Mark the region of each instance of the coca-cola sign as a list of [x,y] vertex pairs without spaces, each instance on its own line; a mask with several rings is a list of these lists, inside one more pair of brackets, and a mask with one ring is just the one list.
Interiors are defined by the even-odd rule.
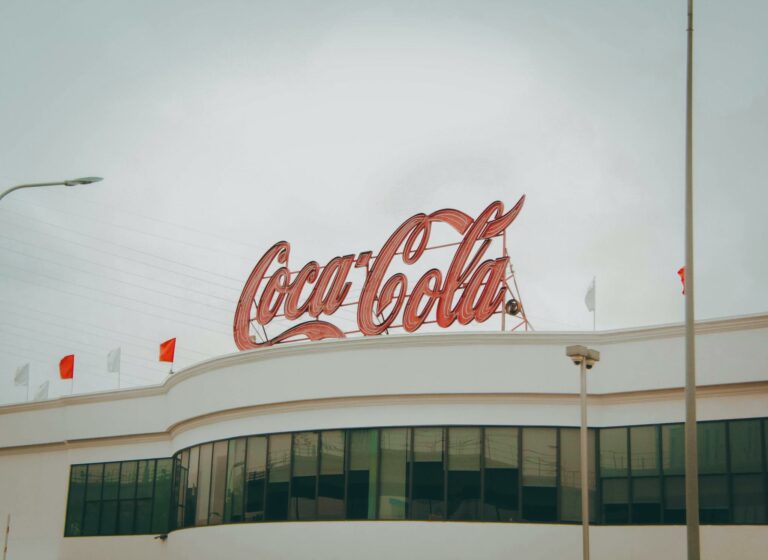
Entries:
[[[290,244],[282,240],[270,248],[257,263],[244,286],[234,317],[234,338],[238,349],[247,350],[299,339],[319,340],[327,338],[343,338],[352,331],[370,337],[397,327],[409,332],[415,331],[428,321],[447,328],[455,322],[465,325],[473,321],[483,322],[502,309],[509,288],[506,282],[509,257],[505,252],[498,258],[485,258],[493,239],[502,236],[521,211],[525,200],[524,196],[505,214],[503,202],[493,202],[475,218],[456,209],[444,209],[428,214],[416,214],[401,224],[375,255],[370,251],[335,257],[323,266],[312,260],[296,271],[289,266]],[[433,226],[443,223],[463,237],[457,241],[439,247],[456,246],[455,252],[446,272],[431,267],[412,286],[404,272],[392,272],[393,263],[398,256],[405,265],[414,265],[428,249]],[[342,308],[355,303],[357,329],[347,332],[327,319]],[[277,317],[290,321],[296,321],[307,315],[309,320],[290,326],[277,335],[268,337],[264,327]],[[353,284],[349,276],[358,269],[362,269],[364,278],[360,294],[355,301],[349,297]],[[252,334],[251,327],[261,326],[261,340]]]

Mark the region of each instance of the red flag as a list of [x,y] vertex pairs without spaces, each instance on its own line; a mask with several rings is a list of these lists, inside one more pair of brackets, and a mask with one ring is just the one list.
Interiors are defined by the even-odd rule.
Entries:
[[685,267],[681,267],[678,271],[678,274],[682,283],[683,288],[682,289],[682,294],[685,294]]
[[164,362],[173,362],[174,360],[176,338],[172,338],[160,344],[159,361]]
[[63,357],[60,361],[59,367],[60,373],[60,377],[62,380],[67,379],[73,379],[74,373],[74,355],[70,355]]

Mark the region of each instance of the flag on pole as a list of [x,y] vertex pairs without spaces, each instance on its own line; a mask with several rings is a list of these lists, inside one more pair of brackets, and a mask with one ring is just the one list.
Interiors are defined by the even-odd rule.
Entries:
[[683,266],[678,270],[677,274],[679,275],[682,285],[682,293],[684,296],[685,292],[685,267]]
[[33,400],[37,401],[40,400],[46,400],[48,397],[49,381],[46,380],[39,386],[35,392]]
[[68,355],[61,359],[59,366],[60,376],[61,380],[69,379],[73,379],[74,373],[74,363],[75,355]]
[[113,373],[120,373],[121,348],[119,347],[109,352],[107,359],[107,368],[108,372]]
[[595,312],[595,300],[596,292],[595,277],[593,280],[585,296],[585,303],[588,311]]
[[174,360],[176,338],[172,338],[160,344],[159,361],[164,362],[173,362]]
[[22,386],[29,387],[29,363],[24,365],[17,368],[14,378],[14,386]]

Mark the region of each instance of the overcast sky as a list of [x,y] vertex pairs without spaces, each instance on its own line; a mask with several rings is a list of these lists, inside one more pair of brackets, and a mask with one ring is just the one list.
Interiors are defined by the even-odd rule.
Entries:
[[[583,301],[592,277],[597,276],[597,329],[602,330],[682,321],[684,304],[676,272],[684,260],[685,0],[352,2],[232,1],[77,1],[3,0],[0,4],[0,190],[19,183],[91,175],[104,176],[104,182],[83,188],[20,190],[0,202],[0,403],[25,400],[24,388],[12,386],[15,367],[30,361],[33,389],[49,378],[52,397],[70,390],[56,375],[59,358],[76,353],[76,392],[115,388],[115,375],[106,373],[106,352],[123,348],[123,386],[161,382],[168,366],[157,362],[157,343],[178,336],[177,368],[235,349],[231,333],[232,316],[242,285],[261,254],[279,239],[292,242],[292,265],[378,248],[399,224],[412,214],[451,206],[474,215],[497,198],[510,205],[526,193],[526,208],[508,230],[511,259],[530,320],[537,330],[592,330],[592,318]],[[697,319],[766,312],[768,135],[768,5],[758,0],[696,2],[695,197]],[[479,328],[499,329],[494,319]]]

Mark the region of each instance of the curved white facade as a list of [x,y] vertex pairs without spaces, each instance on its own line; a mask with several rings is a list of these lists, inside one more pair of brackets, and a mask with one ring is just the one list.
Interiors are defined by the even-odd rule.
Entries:
[[[188,528],[172,531],[164,542],[149,535],[63,538],[70,465],[172,456],[179,450],[214,440],[271,433],[396,426],[579,426],[578,371],[563,354],[566,344],[583,344],[601,350],[601,361],[589,374],[589,427],[601,427],[680,422],[683,418],[684,341],[682,325],[628,330],[591,333],[450,333],[377,337],[295,344],[223,356],[178,372],[160,386],[76,396],[0,408],[0,521],[12,515],[8,558],[208,558],[218,555],[261,558],[506,558],[525,549],[525,558],[577,558],[580,552],[580,526],[562,524],[393,521],[358,521],[259,523]],[[704,322],[697,324],[698,419],[702,420],[768,417],[768,314]],[[592,529],[593,558],[681,558],[684,553],[684,526],[597,526]],[[702,527],[702,549],[705,558],[763,558],[768,545],[768,525],[726,525]]]

